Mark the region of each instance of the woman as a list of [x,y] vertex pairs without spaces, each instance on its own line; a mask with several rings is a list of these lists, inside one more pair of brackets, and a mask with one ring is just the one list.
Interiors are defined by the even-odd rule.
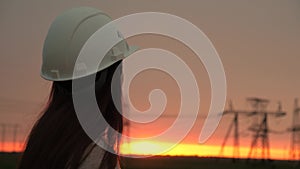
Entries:
[[[75,111],[72,98],[72,85],[74,65],[82,47],[89,37],[100,28],[112,20],[106,14],[96,9],[87,7],[82,7],[69,10],[57,17],[52,24],[45,40],[43,51],[43,62],[41,72],[41,76],[45,79],[53,82],[48,104],[39,120],[37,121],[32,130],[27,141],[26,147],[19,165],[19,169],[80,169],[89,168],[112,169],[118,167],[119,155],[107,151],[98,146],[85,132],[80,124]],[[111,87],[112,77],[116,69],[121,63],[121,59],[106,59],[106,62],[101,63],[96,74],[95,90],[97,102],[100,110],[103,116],[110,126],[120,133],[122,132],[123,123],[121,114],[117,110],[113,102],[111,92]],[[98,130],[103,132],[98,135],[105,135],[106,142],[113,147],[117,147],[119,142],[118,137],[114,137],[116,131],[108,131],[106,127]],[[135,51],[127,45],[126,41],[124,40],[115,46],[123,55],[122,59]],[[80,81],[96,73],[90,72],[86,72],[84,77],[78,78]],[[112,49],[104,57],[116,57]],[[121,81],[118,88],[121,89]],[[119,74],[119,79],[121,79],[121,74]]]

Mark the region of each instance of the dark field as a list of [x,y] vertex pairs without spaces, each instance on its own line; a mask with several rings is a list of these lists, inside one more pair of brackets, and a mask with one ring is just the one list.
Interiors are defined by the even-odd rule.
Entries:
[[20,154],[18,153],[1,153],[0,151],[0,169],[15,169],[16,167],[16,165],[20,157]]
[[245,160],[239,160],[234,162],[232,159],[224,159],[210,158],[188,157],[154,157],[146,159],[136,159],[126,158],[125,161],[126,166],[123,168],[130,169],[253,169],[251,168],[260,169],[286,169],[295,168],[300,169],[300,164],[295,162],[281,161],[269,161],[253,160],[249,161]]
[[[251,168],[260,169],[286,169],[295,168],[300,169],[299,163],[288,161],[270,161],[252,160],[247,162],[247,160],[238,160],[234,162],[232,159],[223,159],[209,158],[187,157],[176,157],[160,156],[155,157],[147,158],[124,158],[124,165],[121,169],[253,169]],[[0,169],[15,169],[17,162],[19,158],[20,154],[16,153],[0,153]]]

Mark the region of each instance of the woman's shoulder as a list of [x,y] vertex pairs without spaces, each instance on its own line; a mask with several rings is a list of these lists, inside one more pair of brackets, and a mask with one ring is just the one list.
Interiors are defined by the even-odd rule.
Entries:
[[[80,169],[99,169],[99,165],[100,166],[104,156],[105,152],[105,150],[96,144],[91,144],[86,150],[84,156],[83,156],[84,158],[82,163],[79,168]],[[120,167],[118,163],[115,169],[120,169]]]
[[98,169],[101,164],[101,162],[105,153],[105,151],[99,146],[95,144],[91,144],[86,150],[84,156],[83,156],[84,158],[82,163],[79,168],[80,169]]

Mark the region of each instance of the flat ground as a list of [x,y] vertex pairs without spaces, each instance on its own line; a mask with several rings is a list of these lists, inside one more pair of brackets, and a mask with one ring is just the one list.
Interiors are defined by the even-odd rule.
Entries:
[[[148,158],[124,158],[124,164],[123,168],[126,169],[222,169],[220,168],[229,169],[286,169],[290,169],[295,168],[300,169],[299,163],[287,161],[269,161],[253,160],[249,161],[245,160],[240,160],[234,161],[231,159],[204,158],[194,157],[177,157],[159,156]],[[16,169],[17,162],[20,157],[20,153],[0,153],[0,169]]]

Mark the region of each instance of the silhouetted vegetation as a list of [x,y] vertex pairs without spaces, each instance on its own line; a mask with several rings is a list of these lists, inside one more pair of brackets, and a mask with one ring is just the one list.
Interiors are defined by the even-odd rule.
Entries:
[[[284,161],[272,160],[274,161],[251,160],[247,162],[247,160],[243,159],[233,161],[232,159],[220,158],[201,158],[197,157],[165,156],[153,156],[155,157],[143,158],[124,158],[121,160],[125,163],[122,165],[122,169],[218,169],[222,168],[231,169],[279,169],[296,168],[300,168],[299,162],[291,161]],[[21,153],[0,153],[0,169],[16,169],[17,163]]]

